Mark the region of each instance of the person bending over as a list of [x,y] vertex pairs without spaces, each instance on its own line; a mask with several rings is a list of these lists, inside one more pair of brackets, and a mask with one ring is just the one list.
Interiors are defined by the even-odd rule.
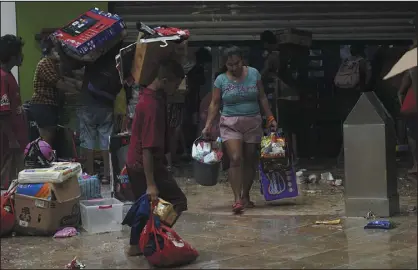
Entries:
[[[159,197],[173,204],[175,210],[179,217],[182,212],[187,210],[187,198],[177,184],[171,173],[167,170],[165,156],[169,149],[169,137],[167,123],[167,114],[166,95],[178,88],[184,75],[184,73],[181,65],[174,61],[162,63],[159,69],[157,77],[152,83],[145,88],[141,89],[132,125],[132,133],[127,156],[127,170],[133,193],[136,201],[146,192],[152,201],[156,201]],[[139,241],[138,236],[146,223],[144,222],[135,229],[131,228],[130,248],[129,246],[128,255],[133,256],[141,254],[138,245]]]
[[[58,55],[57,49],[53,44],[51,40],[47,38],[44,42],[44,57],[38,62],[34,75],[33,84],[34,92],[30,101],[30,113],[37,124],[39,129],[40,137],[52,146],[53,145],[61,111],[63,104],[65,93],[78,93],[78,90],[81,89],[81,83],[72,78],[64,77],[61,71],[64,69],[63,62]],[[73,61],[66,61],[64,62],[72,65]],[[76,69],[69,66],[65,66],[66,69]]]

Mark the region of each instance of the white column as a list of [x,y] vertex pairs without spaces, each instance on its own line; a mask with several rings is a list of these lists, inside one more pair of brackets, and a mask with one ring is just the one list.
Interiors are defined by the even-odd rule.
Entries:
[[[8,34],[11,34],[16,35],[17,31],[16,16],[16,8],[14,0],[13,2],[1,2],[0,10],[1,12],[1,36]],[[18,77],[18,67],[13,67],[12,72],[18,82],[19,82]]]

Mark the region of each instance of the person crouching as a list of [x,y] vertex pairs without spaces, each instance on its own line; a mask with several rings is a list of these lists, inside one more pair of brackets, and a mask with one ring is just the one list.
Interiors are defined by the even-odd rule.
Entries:
[[[180,64],[174,61],[168,61],[161,64],[157,77],[151,84],[141,90],[139,96],[132,125],[132,131],[129,149],[128,150],[126,166],[129,179],[135,200],[138,200],[142,195],[146,193],[152,201],[156,201],[159,197],[172,204],[179,217],[182,212],[187,210],[187,198],[177,184],[171,173],[167,170],[165,154],[169,151],[168,141],[167,112],[166,95],[178,88],[184,76],[183,68]],[[131,230],[130,245],[127,254],[131,256],[141,255],[138,237],[146,222]]]

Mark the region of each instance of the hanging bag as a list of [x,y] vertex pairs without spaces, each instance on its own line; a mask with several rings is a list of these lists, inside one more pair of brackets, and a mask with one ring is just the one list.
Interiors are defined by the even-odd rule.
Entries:
[[193,262],[199,255],[196,249],[195,249],[188,243],[183,240],[174,230],[160,222],[159,218],[153,214],[153,209],[155,208],[155,204],[153,202],[151,209],[149,219],[141,234],[139,245],[140,249],[150,264],[156,267],[172,267],[184,265]]

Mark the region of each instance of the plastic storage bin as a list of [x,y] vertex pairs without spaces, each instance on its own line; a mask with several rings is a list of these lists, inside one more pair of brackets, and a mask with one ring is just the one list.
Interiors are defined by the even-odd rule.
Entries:
[[123,207],[124,204],[118,200],[114,198],[105,198],[103,199],[84,200],[80,201],[80,206],[82,223],[82,227],[89,233],[93,234],[106,232],[121,231],[122,229]]

